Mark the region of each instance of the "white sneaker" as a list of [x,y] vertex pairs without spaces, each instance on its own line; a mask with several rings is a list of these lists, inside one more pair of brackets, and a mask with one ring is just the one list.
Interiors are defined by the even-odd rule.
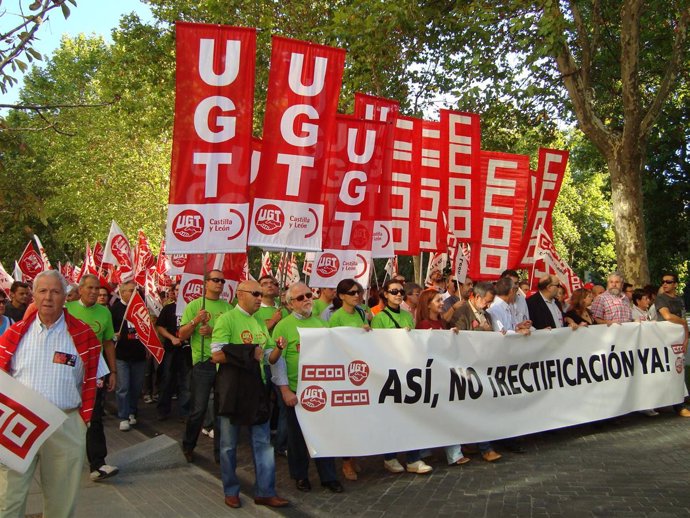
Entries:
[[149,404],[153,402],[153,399],[151,395],[147,394],[143,396],[143,400],[145,404]]
[[405,471],[403,467],[396,458],[389,460],[384,460],[384,468],[392,473],[401,473]]
[[137,424],[137,420],[135,415],[134,414],[130,414],[128,420],[129,424],[132,425],[132,426]]
[[213,428],[211,429],[202,428],[202,434],[207,436],[212,439],[214,438],[214,430]]
[[433,468],[425,463],[423,460],[419,460],[413,463],[408,463],[406,467],[407,471],[411,473],[421,474],[425,474],[431,472]]
[[122,422],[121,420],[119,427],[120,431],[128,431],[131,429],[130,422],[127,420],[123,420]]
[[107,465],[107,464],[102,466],[97,470],[92,471],[90,474],[90,479],[95,482],[98,482],[116,475],[119,471],[118,467]]

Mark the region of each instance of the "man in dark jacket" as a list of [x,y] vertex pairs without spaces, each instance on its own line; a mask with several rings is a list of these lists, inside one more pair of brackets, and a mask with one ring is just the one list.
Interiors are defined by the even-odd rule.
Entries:
[[555,276],[546,275],[540,279],[538,285],[538,292],[531,296],[527,300],[527,304],[532,325],[535,329],[544,329],[555,328],[564,326],[564,320],[561,306],[556,297],[560,284],[559,279]]

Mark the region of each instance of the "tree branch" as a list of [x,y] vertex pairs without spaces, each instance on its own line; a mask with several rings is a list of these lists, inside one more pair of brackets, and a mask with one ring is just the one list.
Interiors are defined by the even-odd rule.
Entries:
[[587,36],[587,31],[579,9],[574,1],[570,0],[569,2],[570,8],[572,12],[576,30],[576,36],[581,48],[582,55],[580,71],[585,92],[588,92],[590,85],[590,76],[592,60],[592,51],[589,40]]
[[112,101],[102,103],[90,104],[66,104],[44,105],[28,105],[6,104],[0,104],[0,108],[4,108],[20,110],[29,110],[36,111],[67,108],[92,108],[110,106],[120,101],[120,95],[114,97]]
[[686,7],[680,14],[678,22],[675,29],[676,33],[672,49],[672,54],[662,80],[657,94],[647,110],[640,124],[640,135],[647,136],[657,119],[665,102],[670,94],[671,89],[683,58],[686,47],[688,22],[690,21],[690,7]]

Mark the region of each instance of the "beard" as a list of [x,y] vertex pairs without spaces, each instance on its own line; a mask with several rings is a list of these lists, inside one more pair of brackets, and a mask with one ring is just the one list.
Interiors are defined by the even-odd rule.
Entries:
[[617,296],[618,296],[621,294],[621,290],[617,288],[611,288],[608,290],[612,295]]

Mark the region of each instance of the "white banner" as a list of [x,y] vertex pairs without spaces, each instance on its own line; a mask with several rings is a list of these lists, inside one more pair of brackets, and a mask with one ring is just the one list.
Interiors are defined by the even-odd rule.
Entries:
[[65,414],[37,392],[17,381],[4,371],[0,370],[0,463],[20,473],[25,473],[43,442],[62,425],[67,418]]
[[554,429],[681,402],[686,392],[683,375],[682,326],[664,322],[644,322],[609,326],[596,326],[536,331],[529,337],[488,332],[412,331],[393,329],[366,331],[352,328],[300,329],[300,365],[297,414],[311,455],[315,457],[361,456],[494,440]]
[[354,279],[362,285],[364,289],[369,289],[369,273],[372,260],[372,252],[367,250],[345,250],[331,249],[316,253],[309,283],[310,287],[321,288],[336,288],[340,281],[349,278]]

